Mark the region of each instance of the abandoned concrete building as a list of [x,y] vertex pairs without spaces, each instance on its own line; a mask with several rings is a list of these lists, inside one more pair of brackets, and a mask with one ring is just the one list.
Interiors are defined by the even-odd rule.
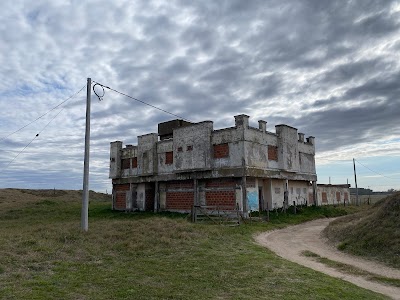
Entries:
[[287,125],[275,125],[275,133],[267,131],[267,122],[259,120],[259,128],[249,126],[249,115],[236,115],[235,126],[222,129],[214,130],[212,121],[192,123],[181,120],[174,120],[158,124],[158,132],[139,136],[137,146],[129,145],[124,146],[121,141],[112,142],[110,146],[110,175],[113,185],[113,209],[126,211],[135,210],[143,210],[189,212],[193,205],[202,205],[230,207],[238,209],[246,215],[250,211],[273,209],[292,204],[313,204],[317,196],[317,178],[315,166],[315,142],[312,136],[307,137],[302,133],[298,133],[297,129]]

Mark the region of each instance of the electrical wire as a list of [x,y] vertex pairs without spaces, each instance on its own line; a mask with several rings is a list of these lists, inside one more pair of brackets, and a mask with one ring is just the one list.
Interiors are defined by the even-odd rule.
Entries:
[[80,90],[69,97],[65,100],[60,103],[48,111],[37,118],[31,122],[23,126],[17,130],[9,134],[2,138],[0,138],[0,141],[2,141],[5,139],[18,132],[25,128],[34,123],[46,115],[60,106],[72,98],[78,95],[86,86],[85,84]]
[[355,161],[367,169],[376,174],[386,178],[394,180],[398,180],[398,179],[386,176],[382,174],[371,169],[363,164],[359,161],[355,159]]
[[39,137],[39,136],[50,124],[65,108],[62,108],[46,125],[42,128],[28,144],[6,165],[6,169],[23,151],[35,140],[35,139]]
[[[191,121],[183,117],[168,111],[151,104],[148,103],[144,101],[119,91],[110,87],[97,82],[93,80],[93,81],[95,84],[107,89],[108,89],[117,93],[124,96],[141,103],[145,105],[149,106],[163,112],[179,118],[180,119],[190,122],[192,122]],[[96,92],[95,94],[97,95],[100,101],[103,98],[104,94],[104,92],[102,96],[99,97]]]

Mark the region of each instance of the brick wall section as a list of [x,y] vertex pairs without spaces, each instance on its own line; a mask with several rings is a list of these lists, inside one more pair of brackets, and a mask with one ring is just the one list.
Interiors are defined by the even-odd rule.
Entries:
[[222,158],[229,157],[229,147],[228,143],[224,143],[222,144],[218,144],[213,146],[214,158]]
[[138,164],[137,157],[133,157],[132,160],[132,168],[137,168],[137,162]]
[[210,180],[206,182],[206,188],[219,187],[235,187],[236,185],[236,180],[234,179],[227,179],[225,180]]
[[274,146],[268,145],[268,160],[271,160],[278,161],[278,147]]
[[167,183],[167,189],[192,189],[193,187],[193,182],[192,180],[189,180],[185,181],[171,181]]
[[130,169],[130,160],[129,158],[127,159],[122,159],[121,162],[121,168],[124,169]]
[[322,202],[327,203],[328,202],[327,197],[327,193],[326,192],[322,192]]
[[173,164],[173,152],[171,151],[169,152],[165,152],[165,164],[169,165],[172,164]]
[[341,199],[341,197],[340,192],[336,192],[336,199],[339,203]]
[[314,197],[313,193],[309,193],[309,204],[314,204]]
[[117,209],[126,209],[126,192],[129,192],[130,189],[130,185],[128,184],[122,184],[120,185],[114,185],[114,189],[116,197],[117,198],[113,200],[115,201],[114,206]]
[[154,189],[146,189],[145,194],[145,210],[148,211],[154,211],[154,201],[155,193]]
[[194,203],[194,193],[192,192],[185,192],[181,191],[183,192],[167,192],[166,199],[166,209],[185,210],[191,210],[192,207]]
[[233,208],[235,207],[236,203],[235,191],[233,190],[231,191],[208,191],[204,194],[206,194],[206,204],[211,206],[215,205],[222,206],[229,206]]

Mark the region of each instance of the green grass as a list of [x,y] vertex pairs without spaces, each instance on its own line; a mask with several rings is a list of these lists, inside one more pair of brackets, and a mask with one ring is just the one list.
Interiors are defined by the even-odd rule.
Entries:
[[381,283],[398,287],[400,287],[400,281],[399,279],[384,277],[386,276],[380,276],[358,268],[354,266],[347,264],[328,259],[308,250],[302,251],[302,255],[313,258],[317,261],[322,263],[329,267],[333,268],[337,270],[351,275],[362,276],[371,281],[375,281]]
[[368,209],[355,214],[344,217],[333,222],[324,230],[324,234],[334,243],[336,244],[338,249],[356,255],[378,260],[392,267],[400,268],[400,192],[385,198],[373,205]]
[[54,197],[47,195],[30,195],[26,193],[16,202],[12,197],[13,193],[7,191],[8,203],[0,203],[0,299],[301,299],[387,299],[380,295],[360,288],[344,281],[330,277],[282,259],[253,241],[252,236],[258,232],[286,226],[321,217],[345,214],[346,210],[331,207],[303,209],[298,215],[284,214],[272,216],[269,223],[255,222],[235,227],[188,223],[186,215],[175,214],[131,213],[112,212],[110,202],[91,200],[89,215],[89,232],[80,232],[80,193],[70,192]]

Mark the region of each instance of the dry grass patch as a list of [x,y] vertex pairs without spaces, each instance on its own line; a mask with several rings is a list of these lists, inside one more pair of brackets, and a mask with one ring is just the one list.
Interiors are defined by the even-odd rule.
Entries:
[[343,217],[332,222],[324,231],[329,240],[336,244],[339,250],[343,250],[353,254],[368,257],[385,263],[391,266],[400,268],[400,193],[398,193],[383,199],[368,209],[353,215]]

